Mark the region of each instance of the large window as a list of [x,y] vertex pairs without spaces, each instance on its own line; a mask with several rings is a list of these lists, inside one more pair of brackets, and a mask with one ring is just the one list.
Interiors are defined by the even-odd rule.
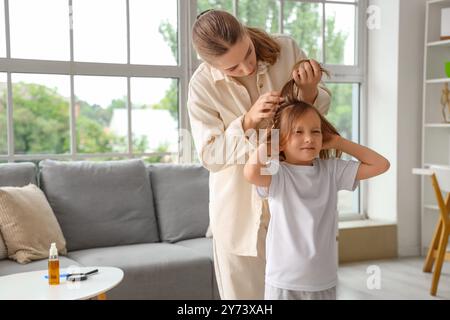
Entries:
[[[359,120],[364,82],[363,35],[366,0],[344,0],[340,1],[316,0],[299,1],[293,0],[167,0],[159,2],[144,0],[0,0],[0,161],[35,161],[46,158],[103,160],[137,157],[149,162],[184,162],[197,161],[191,140],[179,134],[190,128],[186,106],[188,81],[199,62],[189,42],[189,31],[198,13],[209,8],[223,9],[235,14],[243,23],[264,29],[269,32],[290,34],[309,57],[317,59],[332,71],[332,77],[325,80],[333,95],[333,102],[328,116],[343,135],[355,141],[360,139]],[[340,194],[340,212],[359,212],[359,193]]]

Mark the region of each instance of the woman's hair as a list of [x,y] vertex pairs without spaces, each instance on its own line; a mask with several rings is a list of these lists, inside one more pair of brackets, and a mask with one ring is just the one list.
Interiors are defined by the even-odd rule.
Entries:
[[229,49],[239,41],[247,34],[253,42],[257,59],[272,64],[276,62],[280,52],[280,46],[270,35],[261,29],[245,26],[236,18],[231,14],[225,11],[217,10],[214,9],[205,11],[198,15],[192,30],[192,39],[194,48],[202,59],[208,62],[227,53]]
[[[293,79],[290,79],[283,87],[281,91],[281,95],[284,99],[284,101],[276,112],[273,119],[273,125],[270,129],[279,129],[279,142],[280,148],[286,145],[292,133],[296,123],[306,112],[310,110],[318,115],[321,121],[321,130],[324,143],[333,135],[340,135],[333,125],[312,105],[298,99],[298,88]],[[333,157],[339,158],[343,151],[327,149],[328,150],[321,150],[318,156],[322,159],[327,159]],[[294,65],[293,70],[298,68],[300,64],[309,61],[307,60],[301,60]],[[280,161],[285,161],[285,157],[284,152],[281,151],[279,155]],[[268,141],[271,141],[271,130],[268,133]],[[321,70],[329,76],[329,72],[321,67]]]

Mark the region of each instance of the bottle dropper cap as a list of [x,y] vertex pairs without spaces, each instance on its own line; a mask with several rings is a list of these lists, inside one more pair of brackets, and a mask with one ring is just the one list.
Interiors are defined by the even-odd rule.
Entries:
[[56,256],[58,255],[57,246],[56,248],[56,243],[52,242],[54,243],[51,243],[51,246],[49,252],[50,250],[49,255],[52,256]]

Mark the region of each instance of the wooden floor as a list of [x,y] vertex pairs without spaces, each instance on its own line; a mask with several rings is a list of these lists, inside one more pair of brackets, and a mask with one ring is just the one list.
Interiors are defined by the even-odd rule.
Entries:
[[[429,299],[450,300],[450,262],[444,262],[438,289],[437,296],[434,297],[429,294],[431,284],[432,274],[422,272],[424,257],[418,257],[416,258],[407,258],[392,260],[371,261],[343,264],[339,266],[338,276],[337,299],[340,300],[373,300],[386,299],[390,300],[407,299],[419,299],[417,300]],[[374,273],[367,273],[368,267],[373,265],[378,266],[380,271],[381,276],[380,289],[368,289],[367,282],[368,278]]]

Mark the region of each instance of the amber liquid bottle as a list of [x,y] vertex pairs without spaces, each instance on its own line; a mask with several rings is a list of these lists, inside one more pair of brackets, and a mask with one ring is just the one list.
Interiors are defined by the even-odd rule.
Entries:
[[52,243],[49,251],[48,270],[48,280],[50,285],[57,285],[61,282],[60,281],[59,260],[57,248],[55,243]]

